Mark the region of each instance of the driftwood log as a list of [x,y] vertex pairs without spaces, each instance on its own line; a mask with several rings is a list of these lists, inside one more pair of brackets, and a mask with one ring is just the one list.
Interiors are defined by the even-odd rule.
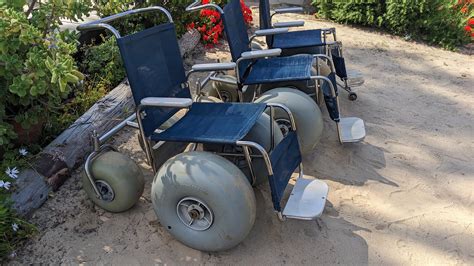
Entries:
[[[74,168],[82,163],[85,157],[92,150],[90,136],[95,129],[100,135],[112,128],[133,112],[134,108],[131,92],[127,82],[124,81],[95,104],[52,142],[37,156],[36,156],[29,169],[22,169],[15,184],[16,188],[11,197],[13,201],[13,206],[20,215],[26,216],[39,207],[46,201],[50,192],[58,189],[70,175],[70,173]],[[199,42],[200,36],[197,31],[190,31],[183,36],[180,41],[181,52],[183,56],[187,56]]]

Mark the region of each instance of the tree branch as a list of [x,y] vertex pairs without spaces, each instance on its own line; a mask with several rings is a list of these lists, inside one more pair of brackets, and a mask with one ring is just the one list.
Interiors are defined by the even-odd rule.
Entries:
[[26,13],[25,14],[27,18],[28,18],[30,14],[31,14],[33,10],[35,5],[36,5],[37,0],[32,0],[30,4]]

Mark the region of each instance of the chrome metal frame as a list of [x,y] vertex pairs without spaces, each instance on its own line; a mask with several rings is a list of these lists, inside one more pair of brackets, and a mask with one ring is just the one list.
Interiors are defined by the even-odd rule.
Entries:
[[149,7],[131,10],[127,11],[117,14],[113,15],[97,20],[88,23],[82,24],[77,27],[77,30],[82,31],[87,31],[101,29],[106,29],[113,33],[116,38],[121,38],[119,31],[112,26],[107,24],[118,19],[131,15],[143,13],[152,12],[158,11],[163,13],[167,16],[169,23],[173,23],[172,17],[168,10],[160,6],[152,6],[154,7]]
[[[110,138],[124,128],[128,126],[139,129],[142,140],[144,144],[147,161],[152,167],[154,173],[158,172],[153,162],[154,159],[152,154],[149,139],[144,135],[143,120],[147,114],[144,111],[144,107],[153,108],[153,106],[146,106],[141,104],[136,107],[135,114],[131,115],[109,131],[100,136],[94,131],[92,135],[92,140],[94,148],[93,152],[87,157],[85,164],[85,170],[87,177],[91,184],[97,197],[102,200],[100,193],[95,185],[94,179],[91,173],[91,167],[93,160],[106,150],[115,150],[112,146],[105,144]],[[252,177],[253,184],[257,180],[252,167],[252,157],[259,158],[263,158],[268,172],[269,176],[273,176],[273,170],[269,154],[260,144],[250,141],[238,141],[234,144],[243,148],[243,154],[248,164]],[[170,22],[172,22],[171,16],[167,10],[161,7],[153,7],[129,11],[79,26],[78,30],[108,29],[119,39],[121,34],[111,26],[106,23],[128,15],[141,13],[159,10],[165,13],[168,17]],[[271,147],[270,152],[274,147],[274,130],[273,126],[274,108],[279,108],[286,112],[290,120],[293,132],[297,130],[293,114],[287,107],[281,104],[272,103],[268,103],[266,108],[270,108],[270,127]],[[198,92],[203,87],[219,73],[212,71],[201,83],[200,79],[197,84]],[[206,7],[213,7],[223,12],[221,8],[213,4],[209,4],[201,6],[195,6],[200,3],[198,0],[186,9],[187,11],[200,9]],[[255,149],[261,155],[251,155],[251,148]],[[281,212],[277,212],[278,216],[281,220],[285,220]],[[195,72],[189,71],[186,77],[187,79]],[[302,177],[302,162],[300,165],[300,177]],[[243,98],[240,91],[239,97]],[[195,143],[195,149],[198,143]],[[189,85],[187,81],[185,85]],[[236,70],[239,70],[237,65]],[[239,154],[234,155],[239,157]]]

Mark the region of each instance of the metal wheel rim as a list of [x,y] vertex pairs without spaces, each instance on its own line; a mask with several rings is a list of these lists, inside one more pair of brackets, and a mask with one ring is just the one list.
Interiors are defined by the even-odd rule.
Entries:
[[185,226],[194,230],[199,231],[204,231],[208,229],[212,226],[213,222],[213,214],[211,209],[202,201],[196,198],[190,197],[186,197],[178,202],[176,209],[178,217]]
[[97,180],[96,179],[95,184],[100,194],[103,201],[110,202],[114,200],[115,196],[114,191],[110,185],[106,182],[102,180]]
[[283,137],[287,137],[286,136],[289,132],[291,128],[291,123],[288,119],[284,119],[284,118],[282,119],[276,119],[275,121],[280,129],[283,135]]
[[225,102],[232,102],[233,99],[232,94],[227,91],[220,90],[219,93],[222,101]]

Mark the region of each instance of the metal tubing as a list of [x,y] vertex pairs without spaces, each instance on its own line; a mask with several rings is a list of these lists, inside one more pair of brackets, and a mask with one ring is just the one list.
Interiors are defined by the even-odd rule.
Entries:
[[245,158],[249,167],[250,174],[252,178],[252,185],[255,185],[256,183],[256,177],[253,169],[252,162],[252,157],[251,159],[249,148],[246,146],[242,146]]
[[186,11],[191,12],[199,10],[205,8],[214,8],[220,13],[221,13],[223,16],[224,12],[221,7],[215,4],[206,4],[202,5],[200,0],[197,0],[194,2],[185,9]]
[[133,122],[129,121],[127,122],[127,126],[128,126],[138,129],[139,127],[138,123],[137,122]]
[[137,120],[139,125],[140,135],[144,144],[145,148],[145,152],[147,161],[152,168],[154,173],[156,173],[156,169],[157,170],[153,162],[152,154],[149,145],[150,147],[149,142],[144,133],[142,120],[141,115],[143,107],[142,105],[139,105],[136,110],[136,112]]
[[311,80],[312,79],[315,81],[319,79],[324,80],[326,82],[328,82],[331,90],[332,97],[337,97],[335,89],[333,83],[332,85],[332,81],[328,78],[324,76],[311,76]]
[[86,31],[100,29],[106,29],[112,32],[117,38],[121,37],[120,33],[113,27],[106,23],[109,23],[123,17],[131,15],[149,12],[160,11],[164,13],[167,17],[170,23],[174,23],[172,17],[169,11],[164,8],[160,6],[152,6],[154,7],[149,7],[130,10],[117,14],[113,15],[94,21],[77,26],[77,30],[82,31]]
[[211,79],[212,81],[212,77],[218,74],[216,71],[211,71],[206,78],[202,79],[204,80],[200,83],[201,88],[204,88]]
[[279,108],[283,110],[287,113],[290,120],[291,125],[293,129],[293,131],[296,131],[296,123],[293,115],[290,109],[284,105],[283,104],[275,103],[267,103],[267,106],[271,106]]
[[212,76],[214,77],[210,77],[210,80],[224,83],[231,85],[237,85],[237,82],[234,82],[230,80],[221,78],[216,76]]
[[[321,85],[319,81],[320,80],[316,80],[315,82],[316,90],[316,97],[318,105],[321,105],[322,101],[319,96],[320,96],[319,90],[320,92],[321,88]],[[319,62],[319,57],[315,57],[316,63],[316,73],[318,76],[321,75],[320,70]]]
[[88,179],[92,186],[97,198],[100,199],[102,199],[101,195],[96,186],[95,187],[95,182],[92,176],[91,171],[91,163],[93,159],[98,153],[99,152],[94,151],[86,158],[84,169],[85,167],[85,173]]
[[[323,58],[327,60],[329,60],[327,61],[331,63],[330,64],[331,72],[335,72],[335,68],[333,60],[327,55],[323,54],[313,54],[313,58],[317,59],[316,60],[316,62],[319,58]],[[318,74],[319,76],[319,73]]]
[[274,140],[274,132],[273,123],[275,114],[274,111],[274,106],[270,106],[270,130],[271,142],[270,151],[272,151],[273,150],[275,145]]
[[136,114],[132,114],[127,118],[117,125],[110,130],[103,134],[99,139],[99,144],[103,144],[104,143],[114,135],[121,130],[126,126],[129,126],[131,122],[137,118]]
[[237,140],[236,145],[241,146],[247,146],[253,148],[254,148],[260,152],[263,157],[265,163],[268,171],[269,175],[273,175],[273,171],[270,158],[267,152],[261,145],[254,142],[248,141],[238,141]]
[[95,184],[95,182],[91,172],[91,165],[94,159],[100,155],[105,149],[115,150],[112,146],[108,145],[102,145],[98,150],[94,151],[90,154],[88,156],[86,159],[84,167],[86,176],[88,179],[98,199],[102,199],[102,197]]

